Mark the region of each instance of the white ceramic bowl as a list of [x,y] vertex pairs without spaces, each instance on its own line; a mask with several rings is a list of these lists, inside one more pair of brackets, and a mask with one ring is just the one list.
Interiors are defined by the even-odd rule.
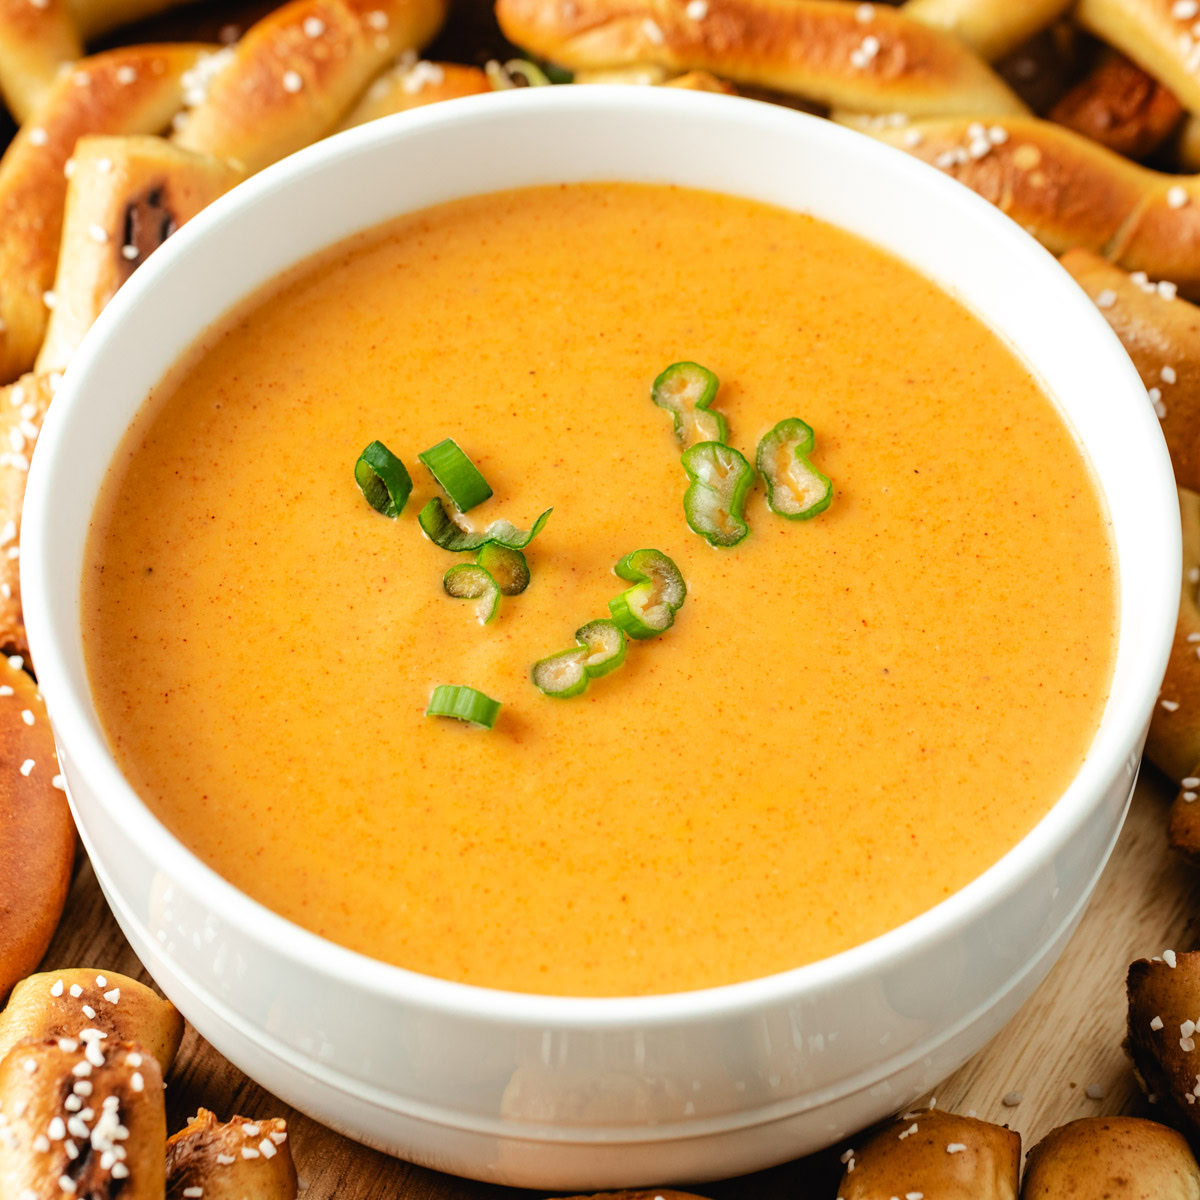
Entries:
[[[580,1190],[729,1176],[816,1150],[911,1101],[964,1061],[1000,1028],[1048,971],[1078,920],[1120,828],[1174,628],[1180,573],[1179,526],[1171,466],[1144,388],[1108,326],[1051,256],[991,207],[929,167],[836,125],[756,102],[664,90],[582,87],[524,91],[451,102],[369,125],[311,148],[246,183],[198,217],[135,275],[96,324],[67,375],[44,428],[29,482],[22,539],[24,595],[30,639],[83,839],[116,917],[151,974],[204,1036],[243,1070],[288,1101],[350,1135],[421,1163],[480,1178],[543,1188]],[[812,213],[885,246],[960,296],[1015,348],[1046,383],[1087,449],[1111,508],[1122,596],[1115,683],[1090,755],[1064,797],[1020,844],[970,886],[905,926],[833,958],[762,980],[699,992],[628,999],[549,998],[497,992],[431,979],[364,958],[301,930],[241,895],[175,841],[141,803],[112,760],[90,699],[82,654],[79,591],[89,514],[117,443],[148,392],[199,333],[266,280],[331,243],[395,215],[460,196],[528,184],[598,179],[664,181],[734,193]]]

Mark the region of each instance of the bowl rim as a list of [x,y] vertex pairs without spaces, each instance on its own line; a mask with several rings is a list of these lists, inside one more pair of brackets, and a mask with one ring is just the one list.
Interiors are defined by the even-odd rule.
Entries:
[[[199,859],[154,816],[121,772],[106,741],[89,727],[90,697],[73,689],[43,596],[49,587],[44,525],[56,451],[69,439],[69,412],[80,403],[89,370],[110,331],[192,244],[215,236],[245,206],[276,191],[303,186],[306,178],[335,168],[341,157],[387,145],[398,149],[409,136],[448,126],[503,121],[542,108],[649,121],[659,112],[705,120],[716,113],[803,138],[813,153],[863,156],[897,188],[913,180],[942,194],[946,208],[964,210],[1023,257],[1094,332],[1096,353],[1116,350],[1114,389],[1126,383],[1144,391],[1136,371],[1106,321],[1052,255],[990,203],[906,152],[817,117],[748,99],[670,89],[593,85],[574,88],[517,89],[506,93],[462,98],[387,117],[325,139],[254,175],[194,217],[140,268],[106,307],[71,362],[39,437],[26,491],[22,554],[22,599],[40,682],[67,756],[89,777],[89,791],[163,872],[188,890],[202,893],[206,904],[220,919],[306,968],[397,1002],[475,1018],[534,1027],[621,1029],[633,1021],[643,1026],[679,1025],[765,1005],[866,977],[969,923],[1036,867],[1060,852],[1094,809],[1106,783],[1131,766],[1173,637],[1181,570],[1178,556],[1162,565],[1160,664],[1152,656],[1144,697],[1110,694],[1104,712],[1116,705],[1121,719],[1109,738],[1095,738],[1078,773],[1046,814],[1002,857],[956,892],[894,929],[826,958],[759,978],[690,991],[614,997],[564,996],[508,991],[434,977],[368,957],[303,928],[242,892]],[[1144,487],[1157,489],[1168,535],[1179,522],[1173,471],[1157,419],[1147,403],[1128,415],[1158,440],[1159,470]],[[1020,353],[1021,347],[1002,327],[987,322]]]

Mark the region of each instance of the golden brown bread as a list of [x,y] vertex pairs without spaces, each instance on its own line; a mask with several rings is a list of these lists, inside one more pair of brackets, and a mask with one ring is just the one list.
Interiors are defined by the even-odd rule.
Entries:
[[438,32],[445,15],[445,0],[293,0],[254,25],[225,55],[225,61],[189,111],[181,115],[175,139],[181,147],[209,156],[232,160],[250,174],[331,132],[379,70],[401,52],[422,46]]
[[66,0],[66,6],[85,42],[98,35],[153,15],[189,0]]
[[1138,160],[1145,159],[1167,141],[1180,124],[1184,109],[1172,92],[1124,56],[1111,51],[1104,54],[1088,75],[1055,104],[1048,114],[1050,119],[1106,146],[1117,153]]
[[85,1028],[99,1029],[113,1042],[136,1041],[166,1074],[182,1041],[183,1019],[173,1005],[140,982],[111,971],[92,968],[74,968],[28,976],[14,988],[8,1004],[0,1015],[0,1057],[23,1042],[62,1037],[76,1037]]
[[1132,1059],[1138,1079],[1164,1116],[1194,1135],[1200,1128],[1200,1055],[1197,1051],[1196,1018],[1200,1016],[1200,952],[1177,952],[1166,949],[1160,959],[1140,959],[1130,965],[1127,976],[1128,1021],[1125,1048]]
[[844,1155],[846,1167],[838,1192],[839,1200],[884,1200],[916,1192],[935,1200],[1017,1200],[1021,1137],[1008,1129],[982,1121],[934,1109],[905,1114],[887,1123]]
[[1136,280],[1089,249],[1068,250],[1059,260],[1097,305],[1131,357],[1148,392],[1149,402],[1156,404],[1179,486],[1200,491],[1200,446],[1195,435],[1200,426],[1200,308],[1181,298],[1167,299],[1146,281]]
[[1143,1200],[1200,1200],[1200,1170],[1186,1140],[1177,1132],[1155,1121],[1120,1116],[1078,1119],[1052,1131],[1029,1151],[1021,1194],[1022,1200]]
[[826,0],[598,0],[497,0],[496,13],[506,37],[538,56],[574,69],[591,70],[643,65],[662,66],[676,73],[703,69],[735,83],[771,89],[862,112],[957,113],[1018,113],[1025,107],[996,74],[954,38],[885,6]]
[[164,1147],[166,1132],[162,1077],[156,1060],[135,1044],[89,1035],[84,1039],[53,1039],[16,1047],[0,1063],[0,1195],[7,1200],[74,1195],[94,1200],[163,1200],[165,1189]]
[[53,289],[56,300],[35,369],[41,373],[64,369],[76,348],[107,302],[138,265],[172,233],[243,177],[231,163],[187,152],[156,136],[90,137],[80,139],[71,160],[60,253]]
[[46,101],[21,129],[0,161],[0,384],[9,382],[32,366],[47,325],[46,295],[52,284],[57,263],[67,182],[63,171],[79,137],[87,133],[156,133],[167,126],[182,102],[181,77],[203,52],[203,47],[183,45],[145,46],[110,51],[81,61],[55,83]]
[[1072,14],[1081,26],[1126,55],[1172,91],[1189,111],[1200,112],[1200,40],[1195,31],[1198,16],[1187,2],[1180,4],[1175,0],[1078,0]]
[[486,93],[492,90],[485,73],[478,68],[449,63],[436,63],[418,60],[402,62],[378,76],[360,100],[339,124],[338,131],[345,130],[385,116],[453,98]]
[[0,649],[7,653],[28,654],[19,581],[19,548],[24,494],[32,451],[60,376],[56,373],[24,375],[13,384],[0,388]]
[[[0,881],[0,1000],[39,963],[49,944],[67,899],[75,852],[75,830],[60,779],[53,737],[42,700],[32,679],[6,658],[0,670]],[[6,1047],[0,1032],[0,1058]]]
[[45,99],[61,69],[81,57],[83,52],[82,42],[65,0],[48,0],[43,4],[35,4],[28,0],[0,0],[0,97],[18,122],[25,120]]
[[294,1200],[297,1194],[297,1178],[291,1155],[286,1121],[280,1118],[250,1120],[236,1115],[227,1123],[219,1123],[214,1114],[202,1108],[185,1128],[171,1137],[166,1144],[166,1200],[181,1200],[186,1196],[203,1196],[204,1200]]
[[1092,250],[1129,271],[1147,273],[1153,280],[1174,283],[1187,294],[1200,295],[1200,177],[1169,175],[1140,166],[1059,125],[1029,117],[1004,117],[972,122],[961,118],[923,120],[904,127],[883,126],[869,129],[872,135],[902,148],[945,171],[986,198],[1057,253],[1079,246]]
[[993,61],[1015,50],[1067,11],[1073,0],[910,0],[902,7],[905,15],[953,35],[986,60]]

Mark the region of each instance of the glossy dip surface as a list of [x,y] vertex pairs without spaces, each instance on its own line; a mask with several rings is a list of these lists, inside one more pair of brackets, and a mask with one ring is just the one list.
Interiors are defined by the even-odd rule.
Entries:
[[[349,947],[421,972],[492,987],[569,995],[622,995],[685,990],[762,976],[826,956],[894,927],[960,888],[1011,848],[1051,806],[1080,765],[1098,723],[1112,672],[1117,600],[1107,518],[1078,445],[1037,383],[993,333],[948,295],[896,259],[815,219],[728,197],[655,186],[588,184],[500,193],[417,213],[323,257],[214,331],[150,400],[115,463],[93,522],[83,588],[85,646],[96,703],[122,770],[169,830],[241,889],[297,923]],[[687,528],[680,503],[686,482],[668,417],[648,399],[651,379],[681,358],[712,367],[733,442],[752,462],[758,439],[782,417],[800,416],[816,430],[815,463],[836,485],[832,508],[807,523],[772,515],[757,487],[745,509],[752,533],[735,549],[715,550]],[[555,513],[528,552],[533,582],[485,628],[440,586],[455,558],[422,537],[415,514],[437,490],[416,454],[453,436],[488,478],[496,496],[469,515],[478,525],[502,515],[525,527],[548,505]],[[658,547],[678,563],[690,591],[672,630],[631,646],[624,666],[570,701],[545,698],[528,681],[533,661],[573,645],[573,632],[627,586],[610,569],[637,547]],[[351,472],[360,449],[380,438],[410,467],[417,487],[401,519],[390,522],[365,505]],[[472,684],[505,705],[490,733],[422,715],[437,683]]]

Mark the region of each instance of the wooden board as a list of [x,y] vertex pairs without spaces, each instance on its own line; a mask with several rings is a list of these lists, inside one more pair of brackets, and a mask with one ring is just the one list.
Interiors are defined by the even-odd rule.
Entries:
[[[937,1090],[938,1105],[1010,1125],[1022,1133],[1027,1147],[1056,1125],[1083,1116],[1146,1111],[1121,1048],[1125,1017],[1124,976],[1132,958],[1191,947],[1190,926],[1200,900],[1200,873],[1172,855],[1165,843],[1165,816],[1172,789],[1148,768],[1138,786],[1127,823],[1079,930],[1048,979],[996,1040]],[[452,1178],[365,1149],[287,1108],[244,1076],[190,1030],[168,1083],[169,1128],[179,1128],[201,1103],[221,1115],[288,1116],[293,1150],[307,1200],[500,1200],[529,1194]],[[44,970],[85,965],[147,978],[108,911],[87,863],[78,873],[63,923],[46,959]],[[833,1200],[840,1171],[835,1150],[751,1176],[706,1186],[699,1190],[717,1200],[753,1195],[758,1200]],[[1104,1090],[1101,1100],[1087,1097],[1090,1084]],[[1003,1097],[1023,1096],[1014,1106],[1004,1106]]]

